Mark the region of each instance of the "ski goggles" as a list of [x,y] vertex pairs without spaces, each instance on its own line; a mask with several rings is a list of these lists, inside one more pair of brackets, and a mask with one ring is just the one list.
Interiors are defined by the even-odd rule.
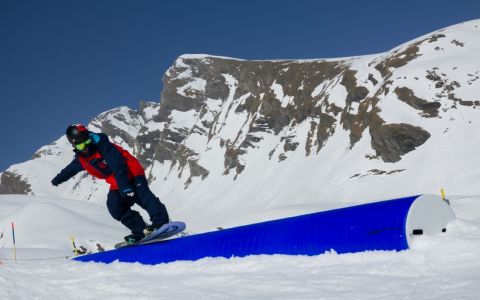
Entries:
[[87,145],[91,143],[91,139],[88,139],[84,141],[84,142],[76,144],[74,146],[77,150],[81,150],[80,151],[85,149]]

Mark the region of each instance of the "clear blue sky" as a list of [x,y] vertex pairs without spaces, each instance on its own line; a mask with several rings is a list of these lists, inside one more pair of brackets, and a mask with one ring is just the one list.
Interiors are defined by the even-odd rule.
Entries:
[[165,71],[179,55],[186,53],[202,53],[248,59],[309,58],[341,57],[382,52],[428,32],[464,21],[480,18],[480,1],[375,1],[350,1],[332,0],[328,1],[212,0],[158,0],[154,1],[138,0],[56,0],[0,0],[0,172],[12,164],[28,160],[39,147],[50,143],[62,135],[69,124],[77,122],[86,123],[101,112],[124,105],[137,109],[139,100],[159,101],[162,87],[161,79]]

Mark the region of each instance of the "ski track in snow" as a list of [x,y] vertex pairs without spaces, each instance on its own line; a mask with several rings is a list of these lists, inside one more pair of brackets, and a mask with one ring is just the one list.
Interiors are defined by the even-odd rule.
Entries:
[[[81,263],[59,258],[70,252],[66,245],[63,249],[33,249],[18,247],[18,263],[12,262],[12,248],[0,248],[0,299],[133,299],[150,299],[154,298],[169,299],[369,299],[478,299],[480,292],[480,197],[454,197],[451,202],[458,219],[449,224],[447,234],[418,238],[414,241],[412,249],[400,252],[377,251],[338,255],[334,251],[316,256],[251,256],[243,258],[208,258],[193,262],[188,261],[149,266],[139,264],[115,263],[111,264]],[[49,236],[47,232],[41,232],[47,248]],[[62,206],[69,208],[69,202],[76,206],[77,201],[63,201]],[[47,260],[20,260],[26,258],[42,258]],[[118,230],[112,230],[112,234],[118,234]],[[3,196],[0,200],[5,200],[9,196]]]

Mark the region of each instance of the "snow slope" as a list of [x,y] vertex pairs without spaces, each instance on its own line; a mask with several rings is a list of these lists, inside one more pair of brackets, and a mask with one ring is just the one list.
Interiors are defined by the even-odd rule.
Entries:
[[[379,251],[339,255],[333,252],[311,257],[299,256],[252,256],[244,258],[209,258],[194,262],[179,262],[154,266],[114,263],[109,265],[75,262],[62,258],[72,250],[67,236],[74,234],[81,242],[93,237],[99,241],[108,243],[116,239],[122,231],[115,223],[104,216],[99,206],[92,204],[24,196],[1,196],[0,225],[9,229],[9,222],[15,217],[17,228],[18,263],[12,262],[11,236],[8,230],[0,241],[0,299],[133,299],[150,299],[154,298],[169,299],[387,299],[477,299],[480,292],[480,207],[480,197],[449,197],[458,219],[449,224],[446,234],[417,237],[410,250],[399,252],[389,252]],[[49,218],[38,223],[37,216],[43,210],[51,211]],[[31,230],[35,224],[40,225],[42,230]],[[98,231],[99,222],[106,228],[102,231]]]
[[15,225],[16,242],[19,248],[38,249],[51,249],[62,251],[66,254],[70,254],[72,247],[69,237],[74,236],[76,242],[95,250],[96,241],[100,241],[104,247],[110,247],[126,234],[126,230],[122,225],[111,218],[105,206],[86,202],[18,195],[1,195],[0,200],[0,233],[5,232],[4,238],[0,239],[0,248],[10,247],[12,244],[11,225],[13,221]]

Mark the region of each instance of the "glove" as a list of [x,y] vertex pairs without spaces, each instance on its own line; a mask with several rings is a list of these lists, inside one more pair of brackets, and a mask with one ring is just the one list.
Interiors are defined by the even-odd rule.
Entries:
[[122,197],[134,197],[135,193],[134,192],[131,188],[128,188],[124,189],[121,193]]
[[58,186],[61,182],[60,179],[59,179],[56,177],[55,177],[51,180],[51,184],[54,186]]

